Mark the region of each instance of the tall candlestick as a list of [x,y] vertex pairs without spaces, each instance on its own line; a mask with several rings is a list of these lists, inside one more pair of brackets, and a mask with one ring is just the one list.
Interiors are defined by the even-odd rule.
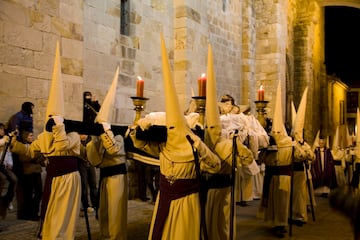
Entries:
[[264,95],[265,91],[262,84],[261,84],[259,89],[258,92],[258,101],[264,101]]
[[138,75],[137,83],[136,96],[139,97],[143,97],[144,84],[144,80],[139,76]]
[[198,80],[198,90],[199,96],[204,97],[206,96],[206,76],[204,72]]

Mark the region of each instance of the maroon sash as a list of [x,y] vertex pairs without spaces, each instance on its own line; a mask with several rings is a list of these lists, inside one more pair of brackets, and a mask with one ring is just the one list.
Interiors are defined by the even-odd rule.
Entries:
[[53,157],[49,157],[49,163],[46,169],[47,173],[47,175],[45,181],[43,195],[42,194],[41,212],[40,216],[42,221],[44,220],[50,196],[51,190],[52,179],[55,177],[61,176],[72,172],[78,171],[78,158],[77,158],[73,156],[55,156]]
[[197,192],[199,192],[199,179],[176,179],[171,185],[164,175],[160,174],[160,191],[158,207],[155,221],[153,230],[152,239],[155,240],[161,240],[164,226],[166,220],[169,213],[170,205],[172,200],[175,200]]
[[267,207],[267,202],[269,194],[271,180],[273,176],[281,176],[279,175],[291,176],[291,165],[275,166],[271,166],[267,165],[265,169],[265,173],[263,185],[263,206]]

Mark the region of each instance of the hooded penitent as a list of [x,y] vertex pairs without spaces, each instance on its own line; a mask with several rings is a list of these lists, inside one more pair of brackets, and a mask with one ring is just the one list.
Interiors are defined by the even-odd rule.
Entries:
[[57,42],[56,47],[55,57],[53,70],[51,86],[49,94],[48,102],[47,107],[45,119],[45,123],[47,123],[49,116],[60,116],[65,117],[64,102],[63,85],[62,81],[61,68],[60,53],[60,49],[59,42]]
[[209,43],[208,48],[208,56],[207,77],[206,100],[206,124],[205,139],[205,143],[211,148],[209,149],[214,149],[214,145],[218,142],[221,136],[221,132],[222,128],[220,120],[219,108],[218,107],[216,88],[216,79],[214,70],[213,55],[211,46]]
[[306,87],[305,89],[301,100],[299,106],[296,116],[294,127],[294,136],[295,140],[301,143],[304,141],[303,137],[303,133],[305,120],[306,106],[307,98],[307,94],[308,88]]
[[291,145],[291,138],[288,136],[284,125],[282,113],[282,104],[281,95],[282,97],[281,88],[281,82],[279,81],[277,89],[277,93],[276,97],[275,108],[272,127],[271,134],[274,139],[276,143],[277,147],[283,147]]
[[181,111],[174,83],[172,77],[172,73],[170,69],[170,66],[164,39],[161,33],[161,49],[162,63],[163,79],[165,99],[166,120],[167,134],[167,139],[165,147],[162,152],[166,157],[172,161],[177,162],[192,161],[194,158],[191,146],[186,137],[187,135],[194,136],[189,127],[187,126],[185,118],[182,111]]
[[100,123],[111,123],[112,121],[112,116],[116,94],[118,80],[119,70],[119,65],[117,68],[111,85],[104,100],[100,109],[95,119],[95,122]]

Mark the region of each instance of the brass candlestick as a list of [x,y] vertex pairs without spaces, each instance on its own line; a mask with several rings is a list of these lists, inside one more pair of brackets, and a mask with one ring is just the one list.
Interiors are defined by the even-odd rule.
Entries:
[[256,110],[258,114],[257,118],[261,125],[265,128],[267,127],[266,116],[267,114],[265,108],[266,108],[269,101],[255,101],[256,109]]
[[196,112],[199,113],[199,122],[204,126],[205,113],[206,97],[204,96],[194,96],[196,97],[191,97],[195,100],[196,108]]
[[139,97],[131,97],[131,98],[133,101],[134,106],[135,106],[134,110],[136,111],[135,119],[134,120],[134,124],[137,124],[137,122],[140,118],[141,117],[141,113],[144,109],[146,101],[150,99],[149,98]]

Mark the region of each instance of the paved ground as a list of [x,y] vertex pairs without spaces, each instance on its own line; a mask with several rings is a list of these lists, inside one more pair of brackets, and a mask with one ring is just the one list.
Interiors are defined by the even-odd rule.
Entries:
[[[316,222],[312,222],[311,216],[309,222],[302,227],[293,226],[292,237],[287,235],[284,239],[305,240],[353,240],[352,228],[348,219],[330,207],[328,199],[324,198],[317,198],[316,215]],[[250,205],[246,207],[237,206],[237,230],[236,239],[253,240],[264,240],[279,239],[271,235],[269,230],[269,226],[265,224],[262,220],[256,217],[259,201],[254,201],[249,203]],[[149,225],[153,208],[152,204],[138,200],[130,200],[128,212],[128,240],[143,240],[147,239],[147,234],[149,229]],[[11,210],[5,220],[0,220],[0,239],[9,240],[18,239],[31,240],[36,239],[35,234],[37,226],[37,222],[17,220],[15,210]],[[84,218],[80,216],[77,228],[76,236],[75,240],[83,240],[87,239],[86,227]],[[100,240],[99,235],[99,226],[93,214],[89,214],[92,240]]]

